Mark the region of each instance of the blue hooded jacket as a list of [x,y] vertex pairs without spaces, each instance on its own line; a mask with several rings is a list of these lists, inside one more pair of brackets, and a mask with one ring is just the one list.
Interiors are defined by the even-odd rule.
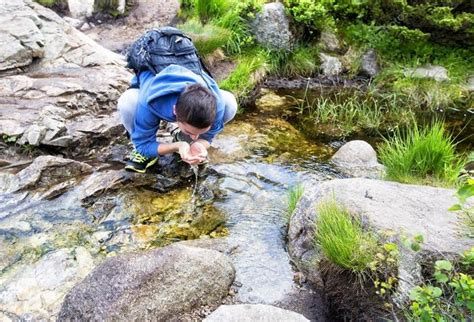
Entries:
[[[141,72],[138,77],[140,86],[138,105],[136,113],[133,133],[131,133],[131,138],[136,150],[141,154],[147,157],[157,157],[159,143],[156,139],[156,135],[161,119],[170,122],[176,122],[176,117],[173,112],[173,106],[175,105],[180,94],[187,86],[195,83],[199,83],[212,91],[216,98],[217,107],[215,120],[209,131],[199,137],[211,142],[215,135],[223,130],[225,106],[218,87],[215,81],[204,72],[202,77],[181,66],[175,65],[170,65],[156,75],[148,71]],[[137,82],[137,78],[133,78],[132,85]]]

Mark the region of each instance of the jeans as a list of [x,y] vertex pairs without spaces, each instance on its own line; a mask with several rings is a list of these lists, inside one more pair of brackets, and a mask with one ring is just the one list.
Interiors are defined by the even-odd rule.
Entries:
[[[139,89],[132,88],[125,91],[121,96],[118,101],[117,106],[121,119],[122,123],[130,135],[133,131],[134,127],[135,116],[138,104]],[[224,90],[220,90],[221,96],[223,100],[225,105],[224,120],[224,125],[230,121],[234,118],[237,111],[237,102],[233,94],[229,92]]]

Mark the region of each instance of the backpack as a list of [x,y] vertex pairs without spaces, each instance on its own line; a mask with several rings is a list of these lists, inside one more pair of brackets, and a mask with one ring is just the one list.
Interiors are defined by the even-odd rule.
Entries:
[[147,70],[157,74],[171,64],[175,64],[184,67],[201,76],[204,70],[209,76],[213,77],[202,61],[191,39],[178,29],[171,27],[164,27],[159,29],[153,29],[147,32],[132,44],[129,49],[127,55],[127,67],[133,69],[137,75],[142,71]]

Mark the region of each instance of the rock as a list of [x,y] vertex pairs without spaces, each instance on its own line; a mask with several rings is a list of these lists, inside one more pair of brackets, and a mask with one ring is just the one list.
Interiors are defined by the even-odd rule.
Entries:
[[86,31],[91,29],[91,28],[90,24],[86,22],[86,23],[83,24],[80,29],[82,31]]
[[360,73],[371,78],[374,77],[379,74],[380,70],[380,69],[377,62],[377,57],[376,53],[374,49],[369,49],[367,52],[362,55],[361,60],[361,66]]
[[[32,63],[33,59],[43,57],[44,53],[44,37],[38,28],[37,23],[38,21],[28,17],[17,16],[0,14],[0,45],[3,49],[0,53],[0,71],[20,67],[26,66]],[[0,13],[5,10],[8,11],[9,6],[3,9],[0,9]]]
[[80,283],[74,287],[66,297],[59,315],[59,320],[69,320],[73,319],[86,320],[118,320],[147,320],[154,319],[169,320],[202,305],[212,305],[217,303],[227,294],[235,274],[230,260],[219,252],[179,245],[172,245],[163,248],[139,254],[125,254],[110,258],[98,267]]
[[95,0],[67,0],[69,11],[72,17],[75,18],[84,18],[92,16],[94,10],[94,6]]
[[429,65],[424,66],[416,68],[409,68],[404,71],[404,75],[407,77],[426,79],[432,79],[438,82],[449,81],[448,73],[447,69],[441,66]]
[[118,3],[117,7],[117,11],[121,14],[124,14],[125,13],[126,3],[128,1],[124,0],[119,0]]
[[274,49],[279,49],[290,50],[293,44],[294,38],[291,32],[289,20],[286,14],[285,9],[283,4],[279,2],[272,2],[264,5],[261,13],[258,13],[255,20],[252,24],[253,28],[253,32],[258,42],[267,47]]
[[334,33],[326,31],[322,31],[320,37],[320,41],[323,50],[331,52],[337,52],[341,50],[341,46],[339,41],[337,37]]
[[469,92],[473,92],[474,90],[474,76],[470,76],[467,81],[466,88]]
[[334,196],[338,204],[345,207],[352,214],[362,216],[362,221],[377,232],[384,232],[391,231],[400,236],[412,237],[418,234],[424,235],[423,253],[415,259],[407,260],[401,256],[399,271],[412,272],[411,277],[412,281],[416,273],[413,269],[404,265],[415,265],[419,270],[421,264],[426,263],[431,256],[438,257],[442,254],[458,254],[472,247],[472,241],[460,234],[459,230],[462,224],[461,219],[447,209],[457,203],[454,190],[422,186],[411,185],[357,178],[355,179],[340,179],[326,182],[312,189],[306,191],[291,219],[288,236],[290,253],[300,269],[304,272],[310,281],[322,287],[323,281],[315,263],[321,256],[314,247],[314,224],[317,220],[318,213],[314,210],[320,202]]
[[319,56],[321,60],[321,62],[322,62],[320,67],[324,76],[335,76],[339,75],[342,71],[343,70],[342,65],[338,58],[322,53],[321,52]]
[[60,249],[43,256],[40,260],[33,264],[24,267],[2,283],[2,287],[0,290],[0,311],[8,315],[15,315],[24,319],[29,316],[31,318],[27,320],[48,320],[55,316],[58,312],[64,296],[74,285],[85,277],[93,269],[93,261],[91,256],[85,248],[81,247],[73,249]]
[[84,23],[84,21],[83,20],[70,17],[63,17],[64,20],[72,26],[77,29],[79,29]]
[[268,322],[297,322],[310,321],[303,316],[303,315],[290,311],[278,308],[270,305],[256,304],[241,304],[237,305],[223,305],[221,306],[206,318],[202,321],[209,322],[218,322],[222,321],[231,322],[251,322],[255,321]]
[[[62,148],[68,153],[82,153],[90,148],[92,143],[106,145],[120,134],[122,130],[115,114],[117,99],[126,88],[132,75],[124,67],[123,57],[106,50],[72,27],[52,11],[34,2],[23,0],[17,0],[0,6],[0,41],[9,40],[2,46],[9,49],[0,53],[0,65],[5,64],[0,70],[29,65],[34,58],[39,58],[23,74],[16,74],[10,71],[0,76],[0,136],[17,137],[20,144],[47,145]],[[96,124],[97,126],[88,126],[84,129],[84,124]]]
[[346,174],[354,177],[381,178],[384,174],[384,166],[379,163],[378,164],[376,152],[369,143],[359,140],[354,140],[343,145],[334,155],[331,159],[331,162],[340,170]]

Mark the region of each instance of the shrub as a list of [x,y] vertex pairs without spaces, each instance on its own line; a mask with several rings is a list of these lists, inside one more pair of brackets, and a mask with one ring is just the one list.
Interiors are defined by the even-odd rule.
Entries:
[[351,216],[348,211],[338,206],[334,200],[321,203],[318,207],[318,217],[315,226],[315,239],[316,247],[320,248],[327,259],[340,267],[356,272],[364,272],[375,258],[377,242],[375,238],[371,233],[363,231],[360,222]]
[[288,201],[287,218],[289,222],[289,220],[294,212],[296,208],[297,204],[303,195],[304,191],[304,187],[300,184],[296,184],[288,189],[287,195]]
[[379,157],[382,163],[386,166],[387,178],[393,180],[405,183],[429,183],[442,186],[453,186],[456,182],[458,176],[464,164],[463,158],[456,153],[455,148],[455,143],[449,134],[447,134],[441,122],[434,122],[431,126],[427,127],[421,128],[415,123],[412,127],[403,132],[398,128],[392,137],[385,139],[379,150]]
[[214,25],[210,23],[205,25],[203,25],[198,21],[194,19],[190,19],[183,24],[178,26],[180,29],[191,37],[200,55],[204,56],[208,55],[212,53],[217,49],[226,45],[228,40],[230,36],[230,32],[223,28]]

